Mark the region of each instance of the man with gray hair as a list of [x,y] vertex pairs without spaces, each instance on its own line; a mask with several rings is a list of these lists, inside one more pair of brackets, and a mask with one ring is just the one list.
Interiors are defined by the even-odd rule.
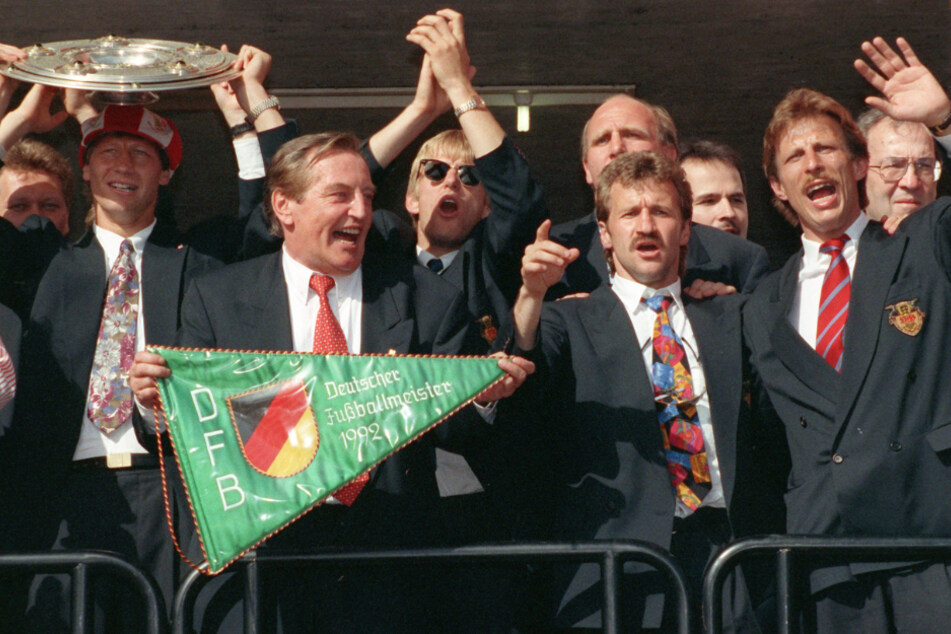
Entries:
[[856,120],[867,141],[870,164],[865,186],[869,204],[866,211],[870,219],[882,221],[887,229],[893,231],[901,220],[937,198],[937,182],[940,177],[942,166],[937,154],[935,141],[925,125],[919,122],[895,120],[876,108],[869,108]]

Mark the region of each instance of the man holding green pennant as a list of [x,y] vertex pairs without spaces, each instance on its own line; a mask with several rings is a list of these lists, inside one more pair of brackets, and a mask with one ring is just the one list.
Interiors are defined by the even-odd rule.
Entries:
[[[496,365],[507,373],[495,383],[496,371],[476,370],[473,377],[437,366],[463,363],[453,359],[389,359],[378,357],[287,356],[286,370],[258,367],[268,357],[248,353],[224,357],[200,383],[209,388],[227,373],[236,379],[216,397],[207,392],[191,395],[194,419],[212,418],[231,424],[231,439],[240,443],[247,463],[235,478],[205,483],[220,500],[219,510],[253,494],[240,485],[242,475],[277,486],[281,476],[297,469],[321,474],[320,485],[295,487],[306,502],[296,510],[270,511],[290,520],[334,491],[334,497],[272,541],[289,547],[342,546],[413,547],[429,544],[438,492],[434,476],[436,444],[453,449],[478,440],[494,410],[467,406],[455,413],[448,422],[404,447],[414,431],[422,431],[469,401],[484,385],[493,384],[475,400],[484,406],[511,394],[535,368],[526,359],[499,359]],[[370,234],[374,188],[356,138],[349,134],[327,133],[303,136],[285,145],[273,159],[268,179],[270,229],[284,238],[283,251],[220,270],[197,280],[184,297],[180,345],[197,348],[318,352],[328,355],[387,354],[454,355],[480,349],[462,295],[448,283],[416,265],[385,258],[377,234]],[[295,577],[293,584],[276,585],[284,628],[311,629],[317,618],[327,631],[418,630],[425,607],[420,605],[416,571],[393,573],[368,568],[360,572]],[[129,380],[142,406],[153,406],[158,395],[155,379],[171,377],[170,392],[177,380],[161,353],[139,352]],[[257,435],[267,427],[272,410],[294,412],[297,418],[292,431],[281,425],[273,426],[308,450],[284,454],[284,444]],[[217,470],[224,432],[205,439],[198,447]],[[347,476],[363,473],[369,465],[391,453],[381,464],[342,489]],[[215,569],[228,562],[228,553],[207,553]],[[387,434],[382,421],[399,411],[399,424]],[[312,376],[293,369],[293,365],[314,364]],[[176,416],[186,413],[167,411],[175,441]],[[258,539],[278,528],[269,522]],[[222,396],[229,411],[219,411]]]

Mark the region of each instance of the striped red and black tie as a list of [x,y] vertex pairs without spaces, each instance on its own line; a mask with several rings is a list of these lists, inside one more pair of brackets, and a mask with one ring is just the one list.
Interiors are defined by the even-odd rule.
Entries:
[[842,251],[849,236],[844,236],[823,243],[820,247],[820,253],[830,254],[831,260],[823,281],[821,292],[816,340],[816,350],[837,372],[841,372],[843,352],[843,337],[848,314],[850,295],[850,273],[848,265]]

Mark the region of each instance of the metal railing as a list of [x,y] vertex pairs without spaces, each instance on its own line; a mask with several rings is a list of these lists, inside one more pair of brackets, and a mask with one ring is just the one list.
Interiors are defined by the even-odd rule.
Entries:
[[710,563],[705,574],[703,586],[703,600],[708,630],[717,634],[722,631],[722,594],[725,581],[730,572],[744,560],[774,554],[776,558],[777,631],[783,634],[799,631],[799,612],[796,605],[798,592],[797,581],[797,565],[809,556],[811,569],[818,561],[823,565],[831,565],[861,562],[906,562],[910,560],[951,561],[951,539],[937,538],[852,538],[805,536],[767,536],[739,540],[731,544]]
[[54,552],[0,554],[0,569],[24,570],[34,573],[69,573],[71,580],[71,598],[70,607],[72,631],[77,634],[88,632],[91,615],[90,571],[102,569],[131,581],[130,587],[144,598],[146,607],[146,629],[153,634],[159,634],[167,631],[167,622],[164,604],[160,590],[152,577],[132,564],[125,558],[115,553],[100,551],[58,551]]
[[[688,634],[692,627],[686,577],[668,552],[650,543],[625,540],[575,543],[530,543],[470,546],[456,548],[383,551],[377,550],[339,552],[285,553],[274,551],[257,551],[249,553],[234,564],[244,569],[244,614],[245,632],[254,634],[259,631],[259,567],[263,565],[289,565],[330,566],[337,565],[382,566],[408,563],[415,565],[430,563],[483,563],[488,560],[507,563],[547,561],[568,562],[600,562],[603,586],[602,601],[603,632],[614,634],[618,631],[618,582],[623,563],[636,561],[652,565],[668,579],[668,586],[673,592],[678,633]],[[180,587],[174,599],[172,629],[174,634],[184,634],[191,631],[189,608],[197,581],[205,576],[194,570]]]

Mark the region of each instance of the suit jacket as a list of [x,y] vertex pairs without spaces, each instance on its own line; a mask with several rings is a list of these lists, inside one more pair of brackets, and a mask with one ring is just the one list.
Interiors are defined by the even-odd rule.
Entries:
[[[479,345],[470,324],[463,296],[446,282],[421,267],[374,255],[369,247],[363,263],[362,353],[396,351],[402,354],[451,354],[470,353]],[[281,251],[217,271],[198,279],[184,301],[179,345],[197,347],[293,351],[287,290],[281,263]],[[453,450],[481,435],[484,422],[471,408],[467,408],[416,442],[400,450],[371,472],[370,482],[347,513],[348,530],[341,532],[351,544],[413,544],[428,532],[431,517],[427,510],[439,498],[435,480],[435,441]],[[314,545],[315,535],[300,535],[306,544]]]
[[[750,293],[769,272],[769,263],[766,251],[761,246],[723,231],[702,225],[692,224],[687,253],[686,272],[682,280],[685,287],[697,279],[724,283],[734,286],[741,293]],[[552,239],[566,246],[579,248],[581,256],[567,268],[564,278],[549,291],[548,299],[554,299],[571,293],[589,292],[610,280],[601,242],[596,218],[593,213],[577,219],[554,226],[550,234]]]
[[[947,390],[951,367],[951,236],[951,200],[943,198],[907,218],[895,235],[890,237],[878,223],[870,223],[860,239],[858,257],[851,284],[851,299],[845,333],[843,368],[840,376],[801,338],[787,319],[798,282],[801,252],[759,286],[744,309],[745,335],[757,370],[775,410],[779,442],[788,450],[792,464],[785,496],[789,533],[800,534],[872,536],[951,536],[951,505],[943,502],[951,493],[951,391]],[[814,577],[814,591],[849,577],[842,568]],[[852,573],[883,566],[852,565]]]
[[[40,283],[22,345],[18,398],[13,427],[5,442],[12,455],[12,462],[26,464],[18,492],[28,498],[30,507],[36,507],[36,500],[45,499],[67,476],[82,424],[89,379],[107,286],[107,273],[102,249],[91,230],[78,242],[60,251],[51,262]],[[141,278],[146,339],[150,343],[172,345],[180,320],[179,306],[186,287],[197,274],[218,265],[217,261],[182,242],[182,237],[173,227],[157,222],[143,252]],[[37,464],[44,466],[37,474]]]
[[[651,381],[644,366],[635,334],[622,303],[608,286],[600,286],[588,298],[549,303],[543,309],[537,344],[529,354],[539,367],[518,399],[531,397],[542,412],[531,430],[520,429],[526,419],[499,422],[512,428],[525,450],[545,455],[552,465],[546,476],[554,480],[550,536],[557,540],[584,540],[639,539],[669,548],[676,502],[667,467]],[[749,534],[775,520],[758,502],[760,495],[747,467],[758,440],[750,435],[748,395],[740,315],[741,296],[729,296],[685,305],[704,365],[722,484],[735,535]],[[557,624],[597,627],[600,621],[600,579],[596,564],[586,564],[555,577],[556,595],[561,597]]]

